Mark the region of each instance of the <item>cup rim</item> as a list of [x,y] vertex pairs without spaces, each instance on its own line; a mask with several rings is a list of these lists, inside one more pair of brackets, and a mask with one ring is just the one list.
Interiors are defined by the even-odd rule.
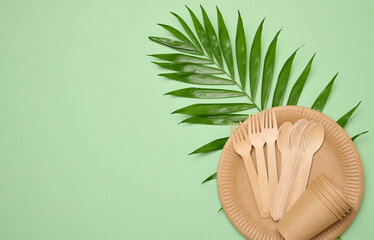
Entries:
[[315,190],[315,186],[311,184],[309,187],[312,191],[320,200],[330,211],[331,213],[337,217],[337,219],[342,219],[342,215],[341,217],[340,214],[335,211],[337,210],[333,210],[333,206],[332,206],[328,203],[326,201],[319,191],[316,188]]
[[321,186],[320,187],[319,182],[315,181],[313,184],[313,187],[316,188],[318,192],[322,195],[324,199],[326,199],[331,206],[340,213],[338,214],[341,215],[345,216],[346,211],[342,207],[337,204],[335,199]]
[[330,188],[344,201],[349,208],[352,208],[352,206],[349,202],[348,200],[342,192],[336,187],[331,183],[330,182],[324,174],[321,174],[319,178],[324,182],[329,185]]
[[330,185],[327,184],[325,180],[324,182],[323,180],[318,178],[317,180],[316,178],[316,184],[317,184],[323,188],[324,192],[333,198],[340,208],[345,212],[349,212],[350,208],[350,206],[346,204],[346,202],[338,195],[337,195],[336,191],[333,190]]

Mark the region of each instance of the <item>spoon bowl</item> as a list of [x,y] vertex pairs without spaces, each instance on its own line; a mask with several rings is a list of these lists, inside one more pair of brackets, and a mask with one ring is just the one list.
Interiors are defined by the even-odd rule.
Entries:
[[321,146],[324,140],[324,130],[322,125],[318,123],[316,124],[314,124],[311,128],[307,130],[304,141],[304,146],[305,152],[309,153],[310,154],[314,154]]

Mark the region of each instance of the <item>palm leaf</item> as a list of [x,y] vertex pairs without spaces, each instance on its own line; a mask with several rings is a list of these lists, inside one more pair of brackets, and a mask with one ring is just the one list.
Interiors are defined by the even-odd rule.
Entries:
[[220,114],[222,115],[200,116],[195,116],[185,119],[179,123],[191,123],[195,124],[216,125],[229,125],[240,121],[244,121],[248,118],[248,114]]
[[199,52],[196,48],[190,45],[183,42],[167,38],[150,36],[149,39],[152,41],[171,48],[177,51],[197,55],[203,55],[203,53]]
[[193,11],[187,7],[185,8],[187,8],[189,12],[195,28],[197,34],[199,38],[202,45],[210,59],[212,59],[212,54],[209,40],[203,27],[200,22],[197,18]]
[[218,213],[223,210],[222,206],[217,212]]
[[216,172],[214,173],[204,180],[201,184],[203,184],[209,181],[216,179],[217,173]]
[[196,48],[190,40],[182,33],[180,31],[169,25],[163,24],[157,24],[162,27],[166,30],[168,31],[178,39],[185,43],[190,45],[194,47],[197,50]]
[[151,62],[163,68],[170,70],[181,72],[190,73],[209,74],[223,74],[224,72],[220,69],[206,66],[202,64],[188,63],[184,63],[166,62]]
[[187,63],[205,64],[209,64],[213,63],[211,60],[203,58],[197,57],[192,56],[184,54],[152,54],[148,56],[151,56],[157,58],[161,60],[170,61],[170,62]]
[[172,113],[176,113],[194,115],[215,115],[231,113],[245,110],[254,108],[255,107],[253,104],[243,103],[222,103],[218,104],[196,104],[185,107],[177,110]]
[[298,50],[298,48],[286,61],[283,66],[279,74],[278,79],[274,93],[273,98],[272,107],[276,107],[277,106],[282,105],[283,100],[287,86],[293,62],[295,57]]
[[166,93],[165,95],[169,95],[188,98],[212,99],[224,98],[228,98],[244,96],[245,95],[243,92],[233,91],[235,90],[216,89],[196,88],[185,88]]
[[256,32],[252,45],[250,54],[249,65],[250,88],[251,95],[252,99],[255,99],[259,78],[261,59],[261,38],[264,20],[265,20],[264,18],[260,24]]
[[337,123],[343,128],[344,128],[348,121],[351,116],[355,111],[361,103],[361,100],[357,105],[345,114],[340,118],[339,119],[338,121],[337,119]]
[[367,131],[363,131],[365,132],[362,132],[358,134],[357,134],[350,139],[353,141],[354,141],[359,137],[362,135],[366,134],[367,133],[369,132]]
[[223,149],[224,146],[228,139],[228,137],[224,137],[226,138],[215,139],[217,140],[212,141],[207,144],[206,144],[192,152],[189,155],[200,153],[205,153],[214,151],[218,150]]
[[191,84],[208,85],[231,85],[236,83],[230,79],[226,79],[218,77],[214,75],[208,74],[200,74],[187,72],[183,72],[181,73],[169,73],[159,74],[159,76],[162,76],[167,78],[170,79],[182,82]]
[[311,108],[316,110],[322,112],[324,108],[331,91],[333,85],[336,78],[338,74],[337,72],[336,74],[324,89],[317,98]]
[[203,52],[203,50],[200,44],[192,31],[185,21],[177,14],[173,12],[171,12],[178,20],[182,26],[185,31],[188,35],[194,44],[198,51]]
[[242,89],[245,90],[246,80],[247,58],[247,54],[246,41],[243,23],[240,13],[239,11],[238,13],[238,20],[237,27],[235,44],[236,56],[238,72]]
[[295,83],[290,93],[287,105],[297,105],[299,99],[303,89],[308,76],[310,71],[315,54],[314,54],[299,77]]
[[235,75],[234,67],[233,58],[232,48],[230,39],[228,31],[221,13],[218,7],[217,8],[218,28],[218,34],[223,55],[228,69],[232,79]]
[[278,38],[280,31],[278,31],[274,38],[269,46],[269,47],[265,56],[264,64],[262,81],[261,98],[261,107],[262,109],[266,108],[267,102],[269,95],[272,81],[274,68],[275,59],[276,47]]
[[217,61],[218,65],[222,68],[223,68],[223,64],[220,47],[219,41],[217,37],[216,33],[210,20],[204,8],[200,5],[201,11],[202,13],[205,30],[207,34],[212,50],[214,56]]

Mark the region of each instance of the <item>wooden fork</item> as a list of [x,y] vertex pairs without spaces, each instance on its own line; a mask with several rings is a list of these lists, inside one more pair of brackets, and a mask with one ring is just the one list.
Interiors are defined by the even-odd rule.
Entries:
[[266,164],[265,159],[263,145],[264,147],[265,142],[261,134],[259,120],[260,116],[257,114],[253,116],[249,116],[248,130],[249,140],[255,149],[257,165],[259,186],[262,208],[265,213],[269,213],[271,207],[270,203],[269,188],[269,184],[268,180]]
[[274,199],[278,184],[278,178],[277,167],[275,147],[275,143],[279,132],[276,118],[274,109],[266,109],[261,115],[261,133],[267,147],[267,153],[268,171],[269,185],[270,205],[275,200]]
[[269,217],[269,213],[265,213],[262,209],[261,204],[261,200],[260,196],[258,178],[256,170],[252,159],[250,154],[252,146],[249,141],[248,136],[243,124],[240,121],[239,124],[230,124],[232,140],[233,140],[233,145],[236,152],[242,157],[251,186],[260,215],[264,218]]

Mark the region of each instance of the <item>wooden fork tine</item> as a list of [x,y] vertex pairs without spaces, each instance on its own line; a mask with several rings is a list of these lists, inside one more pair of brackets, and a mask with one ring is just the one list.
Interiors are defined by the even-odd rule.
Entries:
[[273,120],[272,118],[272,125],[273,123],[272,127],[276,129],[278,129],[277,121],[275,113],[275,111],[276,110],[272,109],[272,116]]
[[238,123],[236,123],[236,130],[239,141],[242,141],[243,139],[241,135],[240,127]]
[[251,132],[252,134],[256,132],[255,123],[255,116],[256,115],[252,116],[251,121]]
[[267,109],[267,114],[268,128],[272,128],[272,116],[271,118],[272,113],[271,110]]
[[256,133],[259,133],[260,132],[259,121],[259,117],[256,113],[255,123],[256,121]]
[[252,117],[249,113],[248,122],[248,134],[250,134],[252,130],[251,121],[252,121]]
[[247,136],[246,135],[246,134],[244,130],[244,126],[241,121],[239,123],[240,127],[241,135],[243,139],[244,140],[245,140]]
[[262,111],[264,112],[258,113],[260,116],[259,115],[260,119],[260,123],[261,131],[265,128],[266,128],[266,124],[267,124],[266,118],[267,114],[266,115],[266,110]]
[[233,128],[233,124],[230,124],[231,136],[233,136],[233,140],[235,144],[236,142],[236,138]]

